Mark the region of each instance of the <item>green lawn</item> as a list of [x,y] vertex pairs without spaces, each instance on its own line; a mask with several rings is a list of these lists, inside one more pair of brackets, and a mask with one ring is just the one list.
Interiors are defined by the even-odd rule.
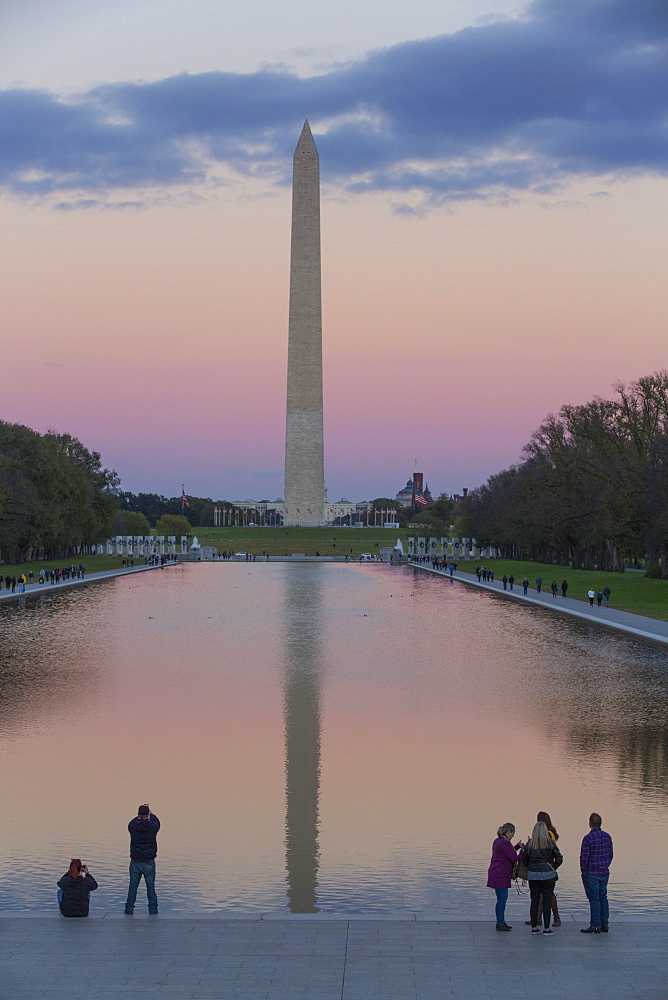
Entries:
[[298,553],[309,555],[354,556],[366,552],[377,554],[382,546],[395,546],[398,537],[402,537],[406,551],[408,534],[397,529],[369,528],[285,528],[281,527],[209,528],[192,528],[201,545],[215,545],[219,551],[243,551],[258,555],[264,554],[282,556]]
[[[95,555],[79,556],[62,559],[42,560],[29,563],[15,564],[0,564],[0,573],[3,578],[8,575],[19,577],[22,572],[28,579],[30,570],[34,575],[34,581],[38,580],[40,569],[48,570],[59,567],[62,569],[65,565],[83,565],[88,573],[122,568],[122,557]],[[135,565],[143,565],[143,557],[135,558]]]
[[587,591],[592,587],[596,592],[607,585],[611,591],[610,607],[668,621],[668,580],[647,579],[642,573],[626,572],[622,574],[613,572],[574,570],[566,567],[549,564],[498,559],[458,560],[458,569],[472,573],[479,564],[493,569],[497,580],[504,575],[514,575],[517,588],[526,574],[530,582],[530,588],[534,590],[536,577],[540,575],[543,581],[542,590],[549,593],[553,579],[560,586],[564,578],[569,583],[567,597],[588,602]]
[[[406,552],[408,533],[394,529],[370,528],[228,528],[193,528],[201,545],[215,545],[220,552],[226,550],[283,556],[298,553],[358,557],[363,551],[377,554],[382,546],[393,546],[401,536]],[[494,559],[458,561],[458,569],[472,573],[476,566],[484,564],[494,570],[496,578],[513,573],[518,587],[525,573],[533,590],[537,575],[542,576],[544,592],[548,592],[553,579],[560,586],[563,579],[569,582],[568,596],[587,603],[587,590],[611,587],[611,607],[668,621],[668,580],[647,579],[642,573],[627,572],[623,574],[607,572],[575,570],[550,564]],[[114,556],[83,556],[68,559],[39,561],[14,565],[0,565],[1,576],[19,576],[23,571],[27,578],[31,569],[37,581],[40,568],[47,570],[70,563],[77,565],[81,562],[89,573],[122,568],[122,558]],[[143,558],[136,557],[135,565],[143,565]]]

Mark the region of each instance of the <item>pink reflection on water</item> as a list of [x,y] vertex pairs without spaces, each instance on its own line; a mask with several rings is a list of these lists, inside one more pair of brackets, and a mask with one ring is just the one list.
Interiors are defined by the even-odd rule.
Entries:
[[560,884],[562,903],[584,910],[576,860],[590,810],[600,811],[617,844],[611,891],[618,909],[652,909],[657,872],[635,849],[639,830],[656,852],[666,847],[666,683],[665,653],[406,569],[335,565],[221,564],[181,566],[2,608],[0,739],[3,747],[5,804],[0,834],[9,863],[31,861],[19,887],[6,876],[0,887],[0,906],[50,907],[56,881],[70,856],[83,856],[101,883],[95,906],[119,909],[125,896],[128,856],[127,822],[146,799],[162,820],[157,887],[162,909],[202,910],[424,909],[469,912],[490,909],[484,875],[497,825],[511,819],[524,836],[540,808],[550,811],[559,829],[566,862]]

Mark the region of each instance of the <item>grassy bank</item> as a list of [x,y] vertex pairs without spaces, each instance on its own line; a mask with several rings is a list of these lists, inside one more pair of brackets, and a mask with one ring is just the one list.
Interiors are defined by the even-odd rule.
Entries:
[[576,570],[566,567],[549,564],[498,559],[474,560],[458,560],[458,569],[472,573],[479,564],[493,569],[497,580],[505,574],[515,576],[515,587],[519,587],[525,574],[530,582],[530,592],[535,589],[536,576],[542,576],[542,592],[549,592],[553,579],[559,587],[564,579],[568,582],[567,597],[588,603],[587,593],[589,589],[602,590],[607,585],[611,592],[610,607],[668,621],[668,580],[647,579],[642,573],[626,572],[622,574],[613,572]]
[[243,551],[258,555],[288,556],[298,552],[305,555],[358,556],[363,552],[378,553],[382,546],[395,546],[398,537],[402,537],[406,549],[407,533],[395,529],[373,528],[285,528],[281,527],[203,528],[192,529],[201,545],[214,545],[220,551]]
[[[83,565],[87,573],[105,571],[122,568],[122,557],[95,555],[77,556],[63,559],[41,560],[28,563],[14,564],[0,564],[0,574],[3,578],[8,575],[19,577],[23,572],[28,579],[31,570],[34,575],[34,581],[38,581],[40,569],[48,570],[58,568],[62,568],[67,565]],[[144,565],[143,557],[135,558],[135,565]]]

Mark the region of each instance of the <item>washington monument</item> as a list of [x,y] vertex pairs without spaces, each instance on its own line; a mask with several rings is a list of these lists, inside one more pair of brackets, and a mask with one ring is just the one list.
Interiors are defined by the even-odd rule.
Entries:
[[284,524],[289,525],[318,526],[325,524],[322,364],[319,156],[308,124],[306,120],[294,154],[293,165],[292,225],[290,283],[285,474],[285,505]]

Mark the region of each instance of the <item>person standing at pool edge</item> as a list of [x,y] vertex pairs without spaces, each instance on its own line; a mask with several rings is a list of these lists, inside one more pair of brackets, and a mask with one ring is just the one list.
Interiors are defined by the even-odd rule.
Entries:
[[540,821],[535,824],[531,837],[523,851],[523,860],[528,870],[528,879],[531,898],[530,914],[531,918],[531,933],[535,934],[540,933],[538,918],[538,912],[541,899],[543,904],[542,914],[544,923],[543,934],[548,935],[554,933],[550,926],[552,894],[558,877],[556,870],[563,862],[563,857],[550,836],[546,824]]
[[613,858],[613,844],[610,835],[601,829],[602,821],[600,814],[592,813],[589,819],[590,832],[584,837],[581,846],[580,865],[583,884],[590,906],[590,926],[581,930],[582,933],[607,933],[609,922],[609,908],[607,896],[607,888],[609,876],[609,867]]
[[160,828],[160,820],[151,812],[148,804],[142,804],[138,810],[138,815],[127,824],[131,839],[130,846],[130,865],[129,869],[130,879],[127,898],[124,911],[126,915],[133,915],[139,881],[144,877],[147,893],[149,915],[158,914],[158,902],[155,890],[155,878],[156,870],[155,859],[157,855],[157,834]]
[[496,894],[496,930],[505,932],[513,930],[505,921],[505,909],[512,878],[513,865],[519,860],[517,852],[523,849],[523,845],[520,841],[514,848],[510,842],[515,833],[515,826],[511,823],[505,823],[497,830],[497,837],[493,843],[492,850],[492,856],[488,872],[487,886],[493,888]]

